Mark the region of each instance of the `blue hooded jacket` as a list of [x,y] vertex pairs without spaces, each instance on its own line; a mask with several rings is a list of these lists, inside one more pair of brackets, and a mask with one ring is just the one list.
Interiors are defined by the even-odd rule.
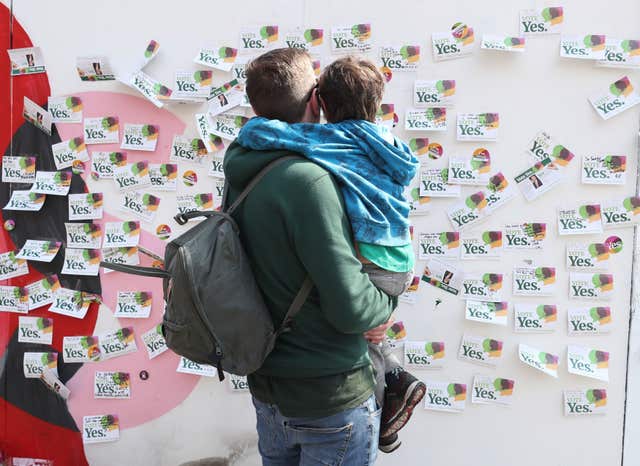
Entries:
[[392,135],[388,129],[365,120],[348,120],[337,123],[323,124],[300,123],[290,124],[281,121],[255,117],[248,121],[240,131],[237,141],[242,146],[256,150],[284,149],[301,154],[329,171],[336,179],[342,191],[346,209],[356,241],[384,246],[403,246],[411,243],[408,216],[410,208],[404,194],[405,188],[409,185],[416,174],[419,163],[406,144]]

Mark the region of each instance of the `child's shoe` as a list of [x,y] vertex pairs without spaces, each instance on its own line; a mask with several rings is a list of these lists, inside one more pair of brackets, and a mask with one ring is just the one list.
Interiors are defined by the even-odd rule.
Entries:
[[399,367],[385,375],[386,385],[384,403],[381,418],[380,437],[385,438],[397,432],[404,427],[410,418],[414,409],[424,397],[426,390],[425,384],[403,369]]
[[390,453],[398,449],[402,443],[399,439],[397,434],[395,433],[385,437],[379,437],[379,442],[378,446],[379,450],[385,453]]

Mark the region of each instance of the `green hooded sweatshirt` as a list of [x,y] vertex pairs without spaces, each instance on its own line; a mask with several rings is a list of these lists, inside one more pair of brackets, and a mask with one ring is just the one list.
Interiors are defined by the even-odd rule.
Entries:
[[[374,287],[362,269],[362,265],[356,257],[350,227],[339,188],[326,170],[305,159],[294,159],[281,163],[265,176],[232,215],[239,226],[241,239],[259,287],[276,326],[280,325],[288,308],[308,273],[314,284],[314,289],[294,321],[291,331],[281,335],[261,368],[248,378],[252,395],[262,402],[275,404],[286,417],[315,417],[326,416],[355,407],[371,395],[374,383],[364,332],[386,322],[398,301]],[[255,151],[246,149],[234,142],[227,150],[224,161],[224,171],[229,187],[227,205],[231,204],[243,189],[260,170],[273,160],[291,154],[283,151]]]

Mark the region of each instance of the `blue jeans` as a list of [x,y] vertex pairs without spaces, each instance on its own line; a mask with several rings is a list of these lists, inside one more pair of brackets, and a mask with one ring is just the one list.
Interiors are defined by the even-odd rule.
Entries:
[[253,397],[253,403],[256,409],[259,446],[263,466],[368,466],[374,464],[377,456],[378,439],[380,423],[380,411],[377,407],[375,398],[373,395],[357,407],[323,418],[291,418],[283,416],[275,405],[264,404]]

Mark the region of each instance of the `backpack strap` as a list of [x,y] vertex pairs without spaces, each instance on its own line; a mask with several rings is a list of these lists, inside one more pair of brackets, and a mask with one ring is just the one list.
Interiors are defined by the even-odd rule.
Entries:
[[310,277],[307,275],[300,289],[291,304],[286,314],[280,327],[276,332],[276,338],[281,334],[290,331],[294,318],[300,311],[303,305],[307,299],[313,287],[313,283]]
[[[284,161],[296,159],[302,159],[303,157],[295,155],[289,155],[277,159],[271,162],[259,171],[240,194],[229,208],[222,210],[228,214],[232,214],[233,212],[268,172]],[[226,201],[228,187],[226,182],[223,195],[223,206],[225,205]]]
[[170,278],[171,276],[168,272],[162,269],[158,269],[153,267],[147,267],[130,265],[124,264],[120,264],[102,261],[100,264],[101,267],[130,274],[148,277],[161,278]]

